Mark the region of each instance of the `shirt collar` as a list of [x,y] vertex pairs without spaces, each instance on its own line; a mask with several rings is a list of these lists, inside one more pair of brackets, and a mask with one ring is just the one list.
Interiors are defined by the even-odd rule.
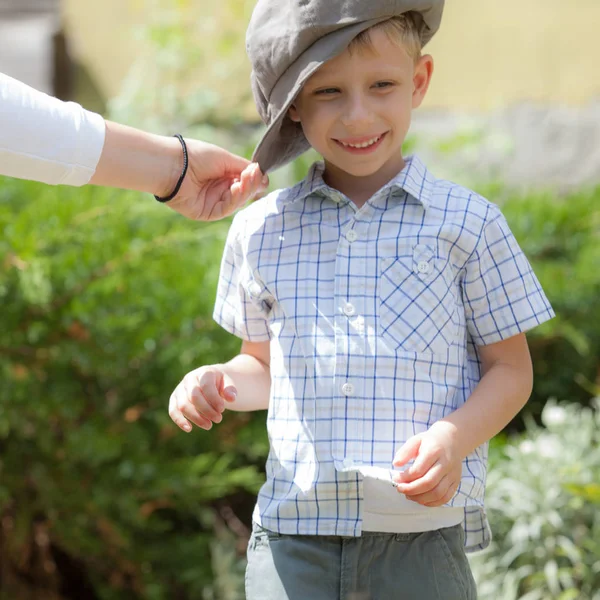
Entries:
[[[406,192],[416,200],[420,202],[426,210],[431,204],[431,195],[436,180],[416,154],[405,158],[405,166],[398,174],[378,191],[369,202],[376,198],[380,197],[390,190],[402,190]],[[294,186],[285,190],[285,194],[282,200],[286,202],[302,201],[312,194],[317,194],[332,198],[339,198],[340,193],[326,184],[323,177],[325,167],[323,161],[317,161],[311,167],[306,177],[300,182]]]
[[400,189],[405,191],[416,200],[420,202],[426,211],[431,205],[431,196],[436,180],[416,154],[405,158],[405,167],[375,195],[378,195],[389,189]]

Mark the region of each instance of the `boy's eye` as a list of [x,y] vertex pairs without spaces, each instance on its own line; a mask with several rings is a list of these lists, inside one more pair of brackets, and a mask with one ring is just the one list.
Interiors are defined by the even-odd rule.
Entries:
[[392,82],[388,81],[382,81],[374,83],[374,87],[375,87],[379,89],[383,89],[389,87],[390,87],[394,84]]
[[325,88],[317,90],[314,93],[317,95],[328,95],[337,93],[340,90],[337,88]]

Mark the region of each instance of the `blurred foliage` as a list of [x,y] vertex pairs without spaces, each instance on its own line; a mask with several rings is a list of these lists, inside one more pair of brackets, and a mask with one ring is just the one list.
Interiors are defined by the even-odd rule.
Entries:
[[263,412],[253,416],[230,414],[224,424],[208,433],[183,434],[167,416],[168,396],[185,373],[199,365],[224,360],[238,351],[239,343],[210,321],[226,223],[205,225],[187,221],[150,200],[142,202],[139,195],[88,188],[75,191],[4,179],[0,187],[0,296],[3,308],[0,335],[0,508],[1,519],[0,556],[3,560],[2,598],[24,598],[15,592],[21,576],[35,574],[38,586],[58,592],[57,568],[71,556],[70,569],[84,571],[99,598],[175,598],[200,598],[212,578],[210,549],[215,511],[226,507],[222,500],[242,489],[251,500],[258,488],[267,445]]
[[486,503],[493,533],[493,542],[487,550],[472,557],[471,562],[478,585],[480,600],[600,600],[600,396],[587,409],[574,404],[548,402],[542,413],[542,427],[529,420],[525,434],[509,440],[503,448],[493,447],[490,455],[495,465],[488,475]]
[[[223,361],[238,351],[239,343],[210,320],[226,223],[200,224],[184,220],[167,209],[136,194],[96,189],[60,189],[4,179],[0,186],[0,295],[3,307],[0,335],[0,556],[3,562],[3,588],[12,583],[0,598],[28,598],[12,592],[25,572],[47,591],[32,598],[53,598],[48,590],[60,591],[65,573],[77,572],[94,591],[85,597],[114,600],[122,598],[236,600],[240,593],[247,529],[254,496],[260,484],[267,447],[263,412],[252,415],[229,413],[225,421],[210,432],[181,433],[166,415],[169,395],[185,373],[199,365]],[[524,413],[537,420],[549,394],[587,404],[595,393],[600,351],[598,224],[600,212],[599,191],[558,200],[549,196],[498,199],[560,317],[534,330],[529,336],[536,373],[535,393]],[[572,479],[569,493],[594,496],[598,491],[580,479]],[[492,457],[492,471],[514,468]],[[578,428],[580,443],[598,444]],[[494,529],[499,544],[505,534],[502,524]],[[294,165],[291,172],[305,168],[306,157]]]
[[481,190],[500,204],[512,230],[532,265],[557,315],[554,319],[534,329],[528,336],[534,363],[535,375],[534,392],[526,410],[535,415],[539,415],[547,398],[554,397],[586,404],[595,393],[595,386],[600,382],[600,270],[600,189],[584,191],[562,198],[547,194],[511,195],[505,190]]
[[242,127],[248,120],[259,121],[253,102],[250,86],[250,65],[245,53],[244,37],[246,27],[256,0],[224,0],[214,4],[208,9],[204,0],[128,0],[143,10],[145,24],[134,32],[137,45],[136,59],[123,85],[121,94],[109,102],[109,112],[114,119],[150,130],[163,132],[166,128],[175,131],[196,126],[200,129]]
[[[0,183],[0,296],[2,307],[0,341],[0,600],[54,599],[237,600],[242,597],[244,553],[254,495],[260,485],[267,448],[264,413],[249,415],[232,413],[210,432],[181,433],[166,415],[169,395],[186,372],[203,364],[223,361],[238,351],[239,342],[214,325],[211,316],[221,251],[228,223],[192,224],[139,194],[85,188],[70,190],[2,179]],[[536,373],[535,391],[525,413],[538,422],[548,396],[587,404],[596,393],[600,363],[600,189],[558,198],[550,194],[514,195],[497,186],[477,190],[500,204],[559,316],[529,334]],[[194,19],[194,0],[140,0],[154,20],[138,34],[144,48],[119,98],[110,104],[111,118],[163,133],[180,131],[250,156],[260,132],[222,86],[217,72],[237,68],[245,58],[234,30],[244,27],[254,0],[225,0],[215,8],[220,28],[215,55],[202,52],[197,40],[213,34],[215,22]],[[482,576],[511,578],[518,593],[532,591],[553,575],[583,587],[594,575],[579,565],[600,560],[596,545],[560,557],[558,548],[570,534],[565,526],[558,543],[529,555],[536,531],[510,565],[498,563]],[[491,511],[498,555],[501,559],[512,542],[511,519],[528,520],[507,511],[520,508],[517,491],[551,476],[562,458],[538,462],[535,452],[523,470],[505,514],[492,495]],[[596,497],[595,480],[585,481],[589,463],[573,449],[568,467],[581,458],[580,472],[559,478],[562,487],[545,501],[580,503],[587,510]],[[494,472],[514,477],[511,451],[520,444],[500,435],[491,446],[491,492],[507,495],[492,476]],[[284,187],[301,179],[316,156],[312,151],[271,176],[272,187]],[[460,140],[441,142],[440,151],[449,152],[478,144],[477,133]],[[417,140],[408,138],[404,151],[411,152]],[[533,441],[543,433],[530,424]],[[544,500],[540,483],[533,497]],[[523,430],[521,416],[511,429]]]

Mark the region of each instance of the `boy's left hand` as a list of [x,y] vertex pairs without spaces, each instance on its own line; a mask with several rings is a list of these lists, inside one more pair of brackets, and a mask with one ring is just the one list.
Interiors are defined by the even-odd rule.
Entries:
[[436,422],[426,432],[418,434],[410,438],[397,452],[393,462],[396,467],[404,465],[415,458],[413,465],[404,471],[397,474],[394,478],[399,492],[405,494],[407,498],[425,506],[434,507],[441,506],[449,501],[454,495],[460,482],[462,473],[462,458],[457,451],[452,424],[444,422]]

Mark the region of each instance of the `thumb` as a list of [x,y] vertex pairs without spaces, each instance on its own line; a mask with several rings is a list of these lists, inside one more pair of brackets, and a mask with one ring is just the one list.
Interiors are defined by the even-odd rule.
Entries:
[[252,164],[251,161],[230,152],[223,149],[221,156],[223,168],[226,173],[235,174],[239,175],[248,167]]
[[412,459],[417,457],[421,443],[422,435],[418,434],[410,438],[403,445],[396,454],[393,461],[393,465],[397,467],[404,465]]
[[235,401],[237,396],[237,389],[233,380],[228,374],[224,373],[223,372],[223,376],[220,395],[223,399],[229,402]]

